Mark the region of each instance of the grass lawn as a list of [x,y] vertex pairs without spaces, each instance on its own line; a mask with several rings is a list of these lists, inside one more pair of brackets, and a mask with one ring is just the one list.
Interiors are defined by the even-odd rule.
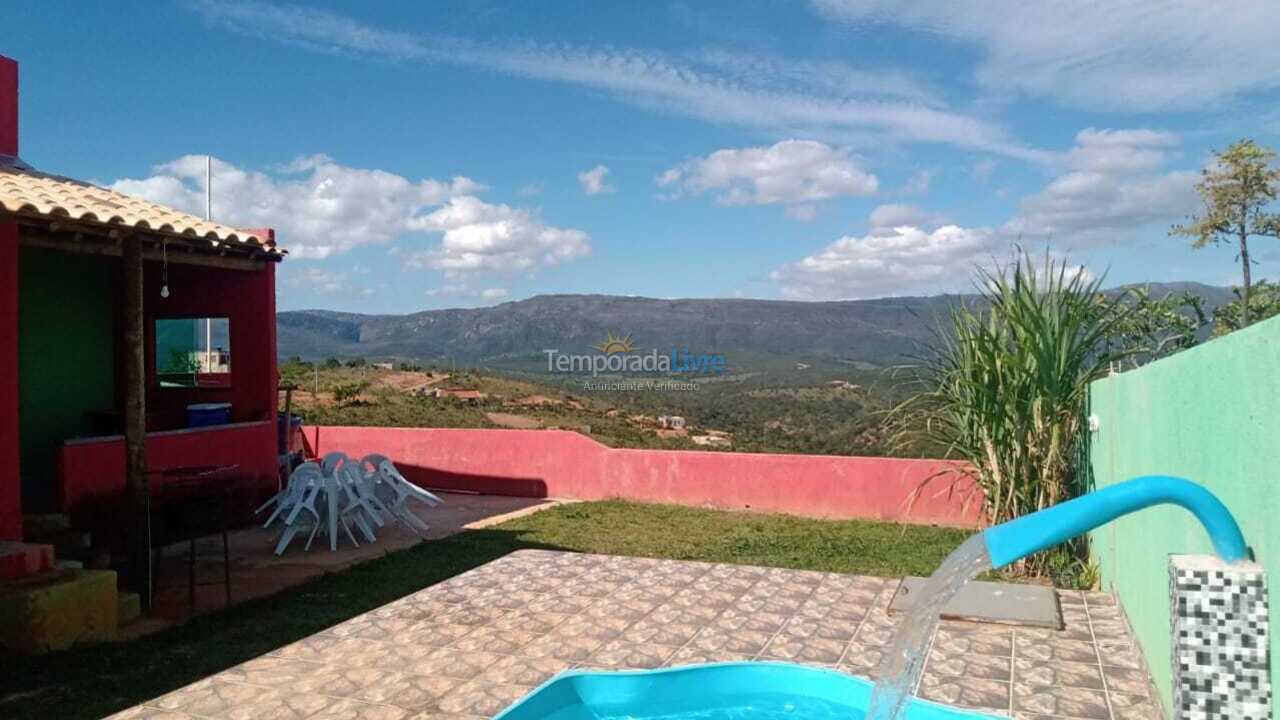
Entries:
[[688,559],[877,575],[928,574],[968,535],[967,531],[863,522],[834,522],[613,501],[560,506],[497,526],[422,544],[323,578],[267,599],[249,602],[132,642],[93,645],[33,658],[0,657],[0,718],[98,718],[155,697],[262,654],[432,584],[522,548],[539,548],[677,559]]

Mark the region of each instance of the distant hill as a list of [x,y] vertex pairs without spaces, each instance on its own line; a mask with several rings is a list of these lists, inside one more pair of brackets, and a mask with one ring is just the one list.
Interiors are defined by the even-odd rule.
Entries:
[[[403,315],[366,315],[318,310],[292,311],[278,313],[278,346],[281,357],[298,356],[308,359],[355,357],[413,359],[430,363],[450,359],[469,364],[517,364],[541,358],[543,349],[585,353],[609,334],[630,336],[639,349],[687,347],[694,351],[723,353],[729,356],[795,358],[824,357],[883,364],[900,360],[929,338],[948,308],[975,296],[950,295],[830,302],[803,302],[739,299],[687,299],[673,300],[603,295],[545,295],[484,308],[433,310]],[[1154,296],[1188,289],[1204,297],[1210,309],[1230,299],[1228,289],[1194,283],[1150,284]]]

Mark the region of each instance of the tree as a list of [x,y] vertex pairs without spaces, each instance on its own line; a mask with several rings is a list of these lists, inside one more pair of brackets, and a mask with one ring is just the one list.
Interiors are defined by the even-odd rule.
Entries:
[[1248,245],[1249,236],[1280,237],[1280,215],[1266,212],[1265,207],[1277,197],[1277,186],[1280,182],[1280,170],[1271,167],[1276,152],[1246,139],[1232,144],[1223,152],[1215,154],[1215,161],[1202,172],[1202,180],[1195,186],[1204,203],[1204,214],[1191,216],[1186,224],[1174,225],[1169,234],[1192,237],[1194,249],[1228,241],[1236,243],[1243,272],[1240,315],[1241,327],[1250,324],[1251,261]]
[[[1253,287],[1249,313],[1254,323],[1280,314],[1280,287],[1262,280]],[[1236,299],[1218,307],[1213,313],[1214,335],[1221,336],[1242,328],[1242,296],[1239,288],[1233,289]]]
[[[1120,294],[1116,299],[1127,308],[1106,338],[1105,345],[1108,350],[1118,354],[1122,362],[1127,361],[1134,367],[1157,360],[1193,346],[1198,342],[1198,332],[1209,323],[1202,298],[1189,291],[1167,293],[1159,299],[1152,299],[1149,287],[1134,287]],[[1106,297],[1101,296],[1099,302],[1111,302]]]

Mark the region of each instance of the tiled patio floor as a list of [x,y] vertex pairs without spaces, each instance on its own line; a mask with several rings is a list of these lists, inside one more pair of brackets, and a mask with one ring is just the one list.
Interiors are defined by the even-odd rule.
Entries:
[[[755,567],[525,550],[510,555],[116,716],[120,718],[213,719],[263,718],[464,719],[492,716],[557,672],[576,666],[635,668],[748,659],[796,661],[870,676],[898,618],[885,613],[897,580]],[[935,638],[921,691],[923,697],[1026,717],[1107,718],[1160,718],[1141,660],[1112,596],[1095,593],[1062,593],[1062,605],[1067,627],[1062,632],[946,621]]]
[[[281,557],[273,552],[281,530],[279,522],[268,530],[256,525],[231,532],[229,536],[233,603],[272,595],[330,572],[336,572],[421,542],[423,538],[399,524],[392,524],[378,532],[378,542],[353,547],[344,541],[337,552],[328,552],[321,537],[310,552],[303,549],[305,538],[297,539]],[[181,543],[167,547],[156,570],[157,591],[151,615],[122,629],[123,637],[134,638],[161,630],[196,614],[224,609],[226,601],[223,573],[221,537],[213,536],[199,540],[197,574],[202,583],[198,584],[194,612],[189,599],[187,546]],[[468,529],[487,527],[527,513],[553,506],[558,501],[500,496],[441,493],[444,504],[419,515],[430,525],[425,537],[437,539]]]

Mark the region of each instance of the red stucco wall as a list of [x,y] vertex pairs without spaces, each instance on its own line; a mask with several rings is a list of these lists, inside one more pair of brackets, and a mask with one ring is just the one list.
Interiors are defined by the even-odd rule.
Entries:
[[18,313],[18,246],[17,225],[9,223],[0,223],[0,540],[21,540],[21,489],[19,456]]
[[0,55],[0,155],[18,156],[19,152],[18,139],[18,66],[16,61]]
[[303,430],[309,447],[320,454],[338,450],[357,456],[378,452],[391,458],[411,482],[430,487],[522,496],[591,499],[617,498],[729,509],[745,509],[829,518],[859,518],[972,527],[978,525],[980,503],[975,495],[966,507],[964,498],[970,485],[962,482],[958,493],[945,493],[941,481],[911,503],[910,497],[928,477],[953,465],[934,460],[714,452],[611,449],[577,433],[567,431],[309,427]]
[[[152,433],[147,440],[148,467],[154,471],[185,466],[237,464],[239,472],[252,477],[263,490],[277,486],[277,454],[275,420],[277,386],[274,263],[257,272],[171,264],[168,271],[169,298],[160,298],[161,270],[159,263],[148,263],[145,276],[145,313],[149,422],[162,428],[184,427],[188,403],[231,402],[233,423],[254,423],[248,426],[209,429],[200,432]],[[166,317],[226,317],[230,319],[231,379],[228,387],[188,388],[159,388],[154,378],[154,320]],[[73,512],[85,499],[122,492],[125,486],[123,439],[76,441],[58,450],[58,508],[64,512]]]
[[[217,269],[198,266],[169,265],[169,298],[160,298],[161,268],[160,263],[147,263],[145,279],[146,345],[149,390],[147,404],[154,425],[164,429],[185,425],[185,408],[190,403],[231,402],[233,422],[256,421],[275,418],[278,379],[276,360],[274,263],[268,263],[264,270],[257,272]],[[227,317],[230,321],[231,379],[229,387],[185,388],[158,388],[154,378],[154,328],[156,318]]]
[[[18,232],[16,223],[0,223],[0,540],[21,540],[21,515],[18,422],[18,360],[17,347],[18,325]],[[0,155],[18,155],[18,65],[11,59],[0,55]]]
[[[236,473],[252,478],[253,486],[264,493],[277,488],[276,447],[276,430],[274,422],[265,422],[210,428],[197,431],[181,431],[148,435],[147,443],[148,468],[154,471],[193,466],[237,464]],[[123,438],[78,441],[60,447],[58,454],[58,502],[60,511],[74,513],[83,502],[94,498],[122,494],[125,487],[125,458]]]

